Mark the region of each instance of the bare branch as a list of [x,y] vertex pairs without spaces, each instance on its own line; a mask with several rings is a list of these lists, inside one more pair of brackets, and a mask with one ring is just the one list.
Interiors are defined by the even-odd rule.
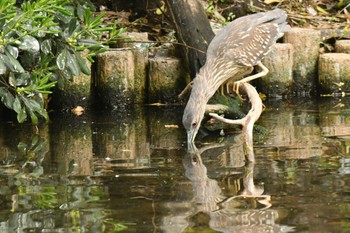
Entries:
[[229,124],[238,124],[243,126],[242,130],[244,145],[245,155],[247,160],[253,162],[255,161],[255,158],[253,148],[253,128],[254,124],[259,118],[261,114],[263,109],[263,105],[259,95],[255,88],[251,84],[247,83],[241,84],[241,88],[247,93],[249,100],[251,104],[251,108],[247,115],[243,118],[238,120],[227,119],[218,115],[214,113],[210,113],[209,115],[219,120]]

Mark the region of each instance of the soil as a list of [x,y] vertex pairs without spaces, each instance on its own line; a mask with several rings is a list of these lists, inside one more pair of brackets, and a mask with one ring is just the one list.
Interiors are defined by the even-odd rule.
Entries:
[[[319,28],[344,29],[350,26],[350,0],[342,0],[338,1],[330,0],[320,0],[316,1],[312,0],[293,0],[289,1],[283,0],[268,0],[260,1],[254,0],[251,5],[249,1],[221,0],[200,0],[202,4],[207,10],[208,18],[214,23],[224,24],[246,14],[270,10],[278,7],[286,11],[289,17],[288,20],[290,25],[296,27]],[[158,41],[171,41],[175,39],[171,22],[166,10],[165,4],[163,0],[131,0],[127,1],[119,0],[114,1],[108,0],[91,0],[100,11],[104,11],[106,14],[105,23],[109,24],[117,19],[119,27],[126,27],[128,31],[134,31],[149,32],[150,39]]]

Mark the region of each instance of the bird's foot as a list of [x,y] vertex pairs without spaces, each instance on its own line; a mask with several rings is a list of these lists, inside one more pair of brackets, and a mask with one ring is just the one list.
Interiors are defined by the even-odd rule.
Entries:
[[240,85],[244,83],[245,82],[237,81],[234,83],[234,91],[237,95],[240,100],[244,100],[244,98],[240,95],[239,90],[240,89]]
[[223,96],[234,97],[236,95],[235,82],[232,80],[230,79],[223,84],[221,86],[219,90],[220,94]]

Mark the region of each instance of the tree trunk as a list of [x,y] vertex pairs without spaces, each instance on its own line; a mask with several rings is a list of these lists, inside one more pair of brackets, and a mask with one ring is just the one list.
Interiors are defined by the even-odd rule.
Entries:
[[167,6],[168,9],[176,30],[177,34],[177,38],[179,42],[184,44],[181,51],[183,57],[189,69],[191,77],[194,78],[196,74],[199,70],[204,64],[206,59],[206,52],[209,44],[215,35],[211,28],[209,21],[201,4],[196,0],[166,0]]

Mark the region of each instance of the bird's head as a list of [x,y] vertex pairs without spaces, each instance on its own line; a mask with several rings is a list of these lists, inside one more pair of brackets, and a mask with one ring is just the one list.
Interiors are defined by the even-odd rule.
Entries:
[[187,140],[188,144],[189,144],[193,143],[196,136],[200,127],[205,111],[206,101],[200,101],[200,99],[196,98],[194,98],[192,94],[185,108],[183,118],[183,124],[187,132]]

